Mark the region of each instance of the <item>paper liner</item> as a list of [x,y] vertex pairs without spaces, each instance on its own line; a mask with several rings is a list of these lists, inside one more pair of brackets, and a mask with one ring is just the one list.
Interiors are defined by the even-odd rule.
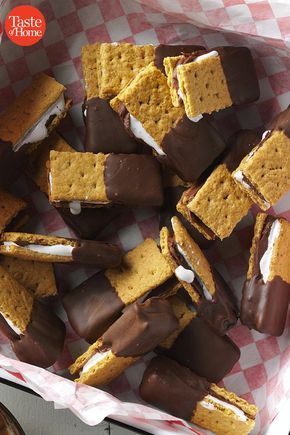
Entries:
[[[226,137],[239,128],[254,128],[262,132],[269,121],[290,103],[289,47],[290,43],[289,24],[290,6],[277,1],[227,0],[114,0],[44,0],[31,2],[43,12],[47,21],[47,30],[43,40],[34,46],[23,48],[12,44],[4,34],[0,50],[0,112],[26,86],[31,75],[43,71],[53,75],[67,87],[67,94],[75,101],[70,116],[62,123],[61,130],[69,142],[81,148],[84,130],[81,112],[83,97],[80,51],[82,45],[99,41],[128,41],[138,43],[175,43],[203,44],[210,48],[217,45],[248,45],[253,53],[261,87],[261,99],[255,104],[226,110],[216,115],[217,124]],[[57,363],[48,372],[13,360],[13,354],[7,341],[0,334],[0,375],[12,378],[36,391],[46,400],[54,401],[57,407],[69,408],[88,424],[97,424],[107,415],[154,433],[193,433],[188,425],[159,411],[128,402],[141,402],[137,390],[150,355],[143,358],[106,389],[113,395],[85,386],[77,386],[70,381],[53,374],[68,376],[66,369],[73,359],[86,349],[87,344],[76,336],[69,325],[60,306],[55,308],[67,323],[67,338],[63,354]],[[281,338],[272,337],[250,330],[239,324],[229,334],[241,349],[241,358],[229,375],[224,378],[222,385],[254,403],[260,408],[254,433],[264,432],[290,394],[290,316],[288,312],[287,326]],[[240,223],[232,235],[222,243],[218,241],[207,253],[239,298],[246,271],[253,229],[254,217],[258,210],[255,206],[250,214]],[[72,231],[67,228],[60,216],[49,204],[47,200],[29,180],[23,179],[16,182],[15,189],[30,204],[31,220],[26,230],[48,234],[74,236]],[[145,238],[158,236],[158,222],[156,214],[152,209],[127,213],[105,231],[104,237],[128,250],[133,248]],[[60,293],[76,286],[94,272],[94,268],[77,268],[71,265],[58,266],[57,271]],[[290,192],[269,211],[290,220]],[[31,3],[26,0],[5,2],[5,7],[9,9],[16,5]],[[0,0],[0,16],[3,24],[3,4]],[[200,434],[206,431],[196,429]]]

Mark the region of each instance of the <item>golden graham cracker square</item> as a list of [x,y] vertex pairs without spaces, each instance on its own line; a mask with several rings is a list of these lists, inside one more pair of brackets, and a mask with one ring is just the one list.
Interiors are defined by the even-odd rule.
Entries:
[[69,202],[75,200],[93,202],[109,202],[106,193],[104,179],[104,168],[106,155],[101,153],[97,154],[91,153],[77,153],[50,151],[50,185],[49,200],[57,206],[59,201]]
[[116,291],[119,297],[125,305],[132,303],[147,292],[154,289],[172,277],[173,274],[169,265],[162,255],[156,243],[153,239],[147,239],[131,251],[126,254],[120,267],[115,269],[108,269],[105,274]]
[[16,280],[24,287],[32,292],[36,298],[40,298],[57,295],[57,290],[53,266],[51,263],[43,263],[35,261],[26,261],[10,256],[3,256],[0,261],[0,265]]
[[211,57],[181,65],[177,67],[177,76],[180,90],[182,94],[186,113],[188,117],[195,117],[201,114],[208,113],[208,114],[231,106],[232,102],[228,88],[225,76],[219,55],[215,57]]
[[[272,131],[269,137],[264,140],[262,144],[258,144],[256,148],[249,155],[244,158],[239,166],[233,174],[240,187],[250,195],[253,201],[257,203],[263,210],[267,210],[270,206],[275,204],[290,188],[290,138],[282,131]],[[255,188],[247,188],[237,180],[237,173],[242,173],[250,182]],[[258,195],[261,194],[262,198]]]
[[102,43],[100,49],[100,59],[98,63],[99,94],[100,98],[110,98],[116,95],[137,75],[140,70],[150,64],[154,59],[154,47],[151,45],[136,45],[128,43]]
[[24,333],[31,319],[31,315],[33,306],[33,297],[31,293],[14,279],[6,270],[6,269],[0,266],[0,313],[8,319],[12,321],[15,326],[20,329],[20,331]]
[[27,207],[27,203],[22,199],[15,196],[4,190],[0,189],[0,232],[3,232],[8,225],[13,221],[13,219],[17,217],[17,215]]
[[31,83],[7,108],[0,116],[0,138],[5,141],[10,141],[14,146],[27,132],[56,101],[61,95],[65,91],[65,87],[53,78],[43,73],[34,77]]
[[98,76],[99,70],[98,66],[100,54],[100,49],[101,45],[99,42],[94,44],[86,45],[82,47],[81,57],[82,59],[82,67],[84,82],[85,91],[87,99],[93,98],[99,96],[99,83]]
[[251,199],[237,186],[225,164],[222,164],[217,167],[198,191],[194,197],[187,205],[189,211],[195,215],[222,240],[230,235],[237,224],[248,212],[252,204]]
[[128,85],[121,93],[111,101],[112,108],[117,111],[122,102],[130,113],[142,124],[144,128],[155,141],[160,145],[166,133],[168,133],[172,127],[174,127],[184,114],[183,108],[177,108],[172,105],[170,93],[165,75],[157,68],[152,64],[142,70]]

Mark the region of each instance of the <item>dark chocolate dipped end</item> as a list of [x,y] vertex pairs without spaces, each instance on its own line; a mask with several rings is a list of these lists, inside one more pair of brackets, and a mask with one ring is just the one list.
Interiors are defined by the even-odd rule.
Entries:
[[74,262],[79,263],[92,264],[102,268],[116,267],[120,265],[122,258],[123,253],[119,247],[115,245],[107,243],[87,240],[79,240],[77,246],[73,248],[72,253],[72,257]]
[[188,55],[192,53],[197,51],[204,50],[204,47],[197,45],[173,45],[159,44],[155,49],[154,65],[164,74],[165,74],[165,69],[163,64],[163,60],[167,57],[173,57],[181,55]]

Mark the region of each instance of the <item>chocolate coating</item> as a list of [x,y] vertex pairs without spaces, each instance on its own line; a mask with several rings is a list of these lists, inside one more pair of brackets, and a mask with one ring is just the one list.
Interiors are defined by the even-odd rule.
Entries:
[[226,78],[227,84],[232,101],[236,105],[253,102],[258,99],[260,95],[259,84],[256,73],[253,59],[250,50],[245,47],[237,47],[230,46],[226,47],[219,47],[211,49],[216,50],[219,54],[224,73]]
[[1,332],[7,339],[12,340],[18,339],[18,334],[16,334],[6,321],[4,317],[0,314],[0,330]]
[[155,49],[154,65],[165,74],[165,69],[163,63],[164,58],[167,57],[173,57],[178,56],[184,53],[191,53],[195,51],[202,50],[204,50],[204,47],[197,45],[173,45],[159,44]]
[[22,152],[14,152],[12,148],[12,142],[6,142],[0,139],[0,186],[8,186],[12,183],[21,175],[22,171],[27,159],[26,155]]
[[72,256],[73,260],[77,263],[93,264],[101,268],[116,267],[121,263],[123,253],[119,247],[115,245],[107,243],[97,241],[85,240],[79,240],[77,246],[73,248],[72,252]]
[[180,120],[175,127],[170,130],[164,137],[162,141],[161,146],[166,155],[157,157],[160,161],[168,165],[185,181],[195,182],[201,175],[211,164],[225,149],[225,143],[215,128],[204,118],[197,122],[191,122],[185,114]]
[[163,201],[163,193],[162,182],[159,163],[151,155],[142,155],[110,154],[105,160],[104,180],[106,188],[106,192],[108,199],[114,203],[132,206],[149,207],[162,205]]
[[223,379],[226,374],[230,372],[234,365],[240,359],[240,350],[228,336],[221,336],[216,334],[202,318],[194,317],[178,336],[171,348],[165,351],[166,356],[175,360],[179,363],[195,372],[198,375],[204,377],[210,382],[218,383]]
[[113,207],[91,208],[82,208],[81,213],[77,215],[73,215],[70,211],[70,209],[66,207],[62,208],[58,208],[56,209],[59,213],[67,225],[76,233],[79,238],[86,239],[93,239],[98,236],[101,231],[113,221],[124,211],[121,207]]
[[188,369],[180,365],[176,362],[165,357],[156,357],[150,363],[144,373],[142,381],[139,390],[141,398],[153,405],[158,407],[175,416],[187,420],[191,420],[198,402],[202,400],[209,393],[210,387],[209,382],[195,374]]
[[221,163],[225,164],[230,172],[233,172],[239,165],[241,161],[260,141],[260,137],[255,131],[251,130],[239,130],[230,137],[228,141],[228,146],[225,152],[225,155]]
[[25,435],[24,431],[23,431],[15,417],[11,414],[9,410],[1,403],[0,404],[0,431],[1,435]]
[[105,348],[110,347],[115,355],[121,357],[132,357],[144,355],[152,350],[177,328],[178,321],[173,312],[171,305],[167,300],[158,298],[152,298],[142,303],[136,302],[130,306],[118,320],[107,330],[103,336],[103,344]]
[[42,304],[37,301],[34,301],[31,320],[24,334],[11,342],[13,351],[14,351],[18,359],[24,362],[44,368],[49,367],[57,361],[63,349],[65,336],[65,325],[51,310],[51,308]]
[[286,135],[290,138],[290,106],[289,104],[288,108],[283,111],[274,118],[270,124],[269,129],[272,130],[280,130],[284,131]]
[[85,121],[86,126],[85,149],[88,152],[98,153],[102,152],[107,154],[110,153],[134,153],[139,152],[140,146],[134,138],[128,134],[122,122],[116,112],[111,108],[109,100],[101,99],[97,97],[85,101],[86,116]]
[[63,299],[63,305],[68,317],[68,319],[72,327],[80,337],[84,338],[87,342],[92,343],[98,339],[121,314],[124,304],[106,277],[104,273],[100,272],[95,274],[77,287],[65,295]]

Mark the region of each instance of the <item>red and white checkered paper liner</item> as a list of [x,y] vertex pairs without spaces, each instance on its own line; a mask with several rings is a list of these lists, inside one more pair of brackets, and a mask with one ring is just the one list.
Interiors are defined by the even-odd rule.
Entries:
[[[83,98],[80,51],[82,45],[95,42],[126,41],[139,43],[195,43],[211,47],[219,45],[248,45],[253,53],[260,82],[261,98],[256,104],[224,111],[216,116],[220,128],[228,135],[239,128],[253,128],[261,131],[271,118],[290,103],[290,2],[286,0],[67,0],[35,0],[30,2],[44,13],[47,23],[47,30],[43,40],[34,46],[23,48],[12,44],[4,35],[0,51],[0,112],[28,84],[31,75],[43,71],[50,73],[67,86],[67,94],[73,98],[74,103],[70,117],[63,122],[62,132],[72,145],[81,146],[84,130],[81,114],[81,106]],[[46,400],[55,402],[56,406],[68,408],[89,425],[95,425],[108,416],[158,434],[169,433],[206,433],[198,428],[194,430],[174,417],[140,404],[137,391],[142,375],[150,356],[142,358],[122,376],[112,383],[106,392],[86,386],[77,385],[61,376],[68,376],[66,368],[87,346],[71,329],[60,307],[55,308],[67,323],[67,338],[64,351],[58,362],[48,371],[15,361],[8,342],[0,334],[0,374],[32,388]],[[284,334],[278,338],[251,331],[239,324],[229,334],[241,349],[241,358],[229,375],[224,378],[222,385],[257,405],[260,411],[254,433],[263,432],[277,414],[280,408],[290,397],[290,314]],[[238,226],[230,238],[216,244],[208,252],[211,259],[239,298],[246,271],[254,220],[255,208]],[[158,223],[156,213],[151,210],[130,212],[122,217],[105,232],[106,239],[116,242],[126,250],[132,249],[145,238],[158,236]],[[69,236],[73,235],[43,195],[27,179],[17,182],[14,190],[29,202],[32,216],[29,230],[42,233]],[[60,287],[74,287],[95,271],[91,268],[76,268],[70,265],[57,266],[57,274]],[[288,194],[270,211],[290,220],[290,194]],[[4,10],[30,1],[0,1],[1,20],[3,25]]]

